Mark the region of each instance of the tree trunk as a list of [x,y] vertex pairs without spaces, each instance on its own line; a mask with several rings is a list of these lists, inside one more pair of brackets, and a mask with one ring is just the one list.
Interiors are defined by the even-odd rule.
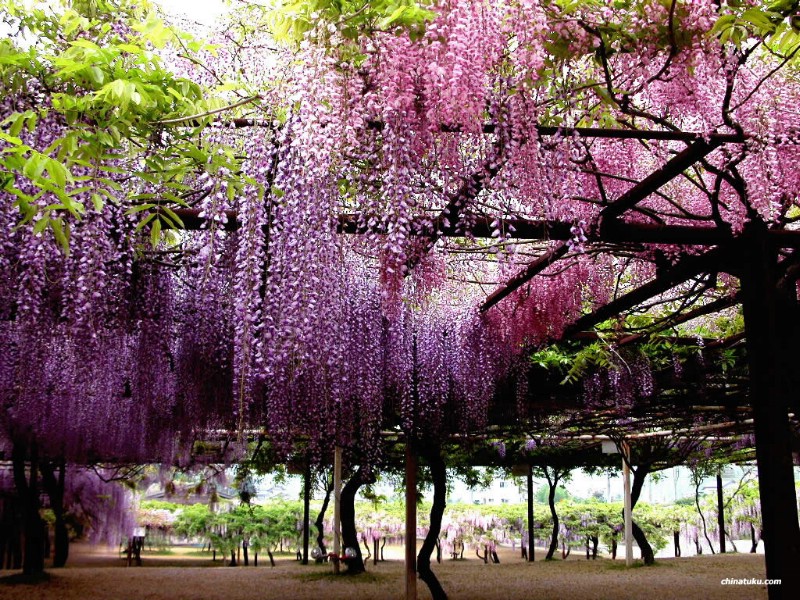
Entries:
[[19,497],[6,497],[2,500],[3,512],[0,516],[0,538],[4,539],[4,545],[5,563],[2,559],[2,553],[0,553],[0,569],[17,570],[22,569],[23,560],[22,545],[22,529],[21,524],[23,520],[23,509]]
[[758,541],[756,537],[756,532],[755,528],[753,524],[750,524],[751,534],[751,546],[750,553],[756,553],[757,549]]
[[548,503],[553,521],[553,527],[550,544],[545,560],[552,560],[555,552],[558,546],[558,539],[559,521],[555,506],[555,495],[557,486],[560,476],[554,469],[552,478],[547,467],[544,470],[548,483],[549,487]]
[[333,489],[333,479],[332,477],[326,481],[326,491],[323,503],[315,521],[315,526],[318,532],[316,540],[321,556],[325,556],[327,553],[327,549],[324,542],[324,518],[329,504]]
[[243,541],[242,543],[243,553],[243,557],[244,565],[245,567],[249,566],[249,560],[248,549],[249,545],[247,541]]
[[598,551],[599,537],[596,535],[592,536],[591,535],[592,545],[592,559],[596,561]]
[[680,531],[673,531],[674,549],[674,553],[675,557],[681,557],[680,536]]
[[56,479],[54,466],[50,464],[43,464],[41,468],[42,482],[50,500],[50,505],[55,517],[54,528],[54,549],[53,568],[60,568],[66,565],[69,553],[69,540],[68,531],[64,517],[64,508],[63,503],[65,480],[65,463],[63,459],[58,464],[58,475]]
[[354,557],[347,560],[347,574],[358,574],[366,571],[361,551],[355,523],[355,497],[360,487],[367,483],[372,483],[376,480],[374,474],[366,475],[362,467],[359,467],[353,475],[343,487],[341,494],[341,523],[343,548],[353,548],[355,553]]
[[[24,536],[23,574],[30,577],[35,577],[44,573],[44,543],[45,525],[39,514],[40,506],[38,479],[38,456],[36,442],[31,440],[28,448],[26,444],[16,440],[12,450],[12,464],[15,482],[21,502],[21,506]],[[30,461],[30,468],[27,478],[25,471],[26,453]]]
[[420,448],[421,455],[425,458],[429,465],[433,482],[434,493],[430,516],[430,524],[429,529],[417,556],[417,568],[420,579],[425,582],[429,589],[433,600],[447,600],[447,595],[431,568],[431,556],[434,550],[441,531],[442,518],[446,505],[446,467],[439,447],[429,447],[423,444]]
[[695,502],[697,510],[702,522],[704,536],[709,546],[712,555],[716,553],[707,532],[707,525],[706,520],[699,503],[699,488],[702,482],[699,475],[695,487]]
[[[640,549],[643,561],[645,565],[652,565],[655,561],[653,550],[646,538],[645,534],[635,522],[632,522],[632,535]],[[649,473],[649,468],[643,465],[635,470],[632,484],[631,495],[631,511],[635,507],[641,492],[646,477]],[[624,509],[623,511],[623,519],[624,517]]]
[[372,556],[372,552],[371,551],[367,540],[366,537],[362,537],[362,541],[366,550],[366,556],[364,557],[365,563],[369,561],[369,560]]

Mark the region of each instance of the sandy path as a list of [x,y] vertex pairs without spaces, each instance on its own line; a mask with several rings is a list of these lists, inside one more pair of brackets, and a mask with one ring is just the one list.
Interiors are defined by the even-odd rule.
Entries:
[[[274,569],[261,559],[257,568],[228,568],[204,558],[146,557],[144,567],[124,567],[125,563],[112,553],[76,549],[67,569],[49,571],[49,581],[35,585],[9,584],[0,579],[0,599],[5,600],[293,600],[321,600],[400,599],[404,597],[402,562],[391,560],[374,566],[369,562],[367,574],[355,578],[331,576],[327,565],[303,566],[290,559],[280,560]],[[646,598],[750,599],[767,598],[764,586],[720,585],[723,578],[764,578],[763,556],[744,554],[659,560],[655,567],[626,569],[623,562],[604,559],[590,562],[575,556],[563,561],[524,563],[508,549],[501,552],[501,565],[484,564],[474,557],[463,561],[445,561],[434,568],[452,600],[564,599],[637,599]],[[430,598],[425,585],[419,582],[420,598]]]

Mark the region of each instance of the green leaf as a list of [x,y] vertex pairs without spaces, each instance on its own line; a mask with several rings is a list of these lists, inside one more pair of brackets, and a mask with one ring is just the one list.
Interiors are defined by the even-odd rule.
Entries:
[[103,85],[105,78],[105,74],[102,69],[97,66],[92,66],[89,70],[89,75],[92,82],[98,85]]
[[9,134],[14,137],[18,137],[22,130],[25,124],[25,113],[21,113],[10,118],[13,120],[11,127],[9,129]]
[[59,244],[66,255],[69,256],[69,242],[68,229],[61,218],[57,218],[53,219],[50,219],[49,223],[56,240]]
[[184,225],[181,219],[173,210],[166,206],[161,206],[160,210],[164,212],[174,224],[183,229]]
[[775,30],[775,26],[764,11],[752,8],[742,12],[742,19],[752,24],[758,28],[762,34],[770,33]]
[[725,30],[731,27],[736,21],[736,17],[733,15],[721,15],[717,20],[711,30],[711,35],[718,35]]
[[140,231],[143,228],[149,223],[156,217],[155,213],[151,213],[140,222],[136,225],[136,231]]
[[66,186],[67,181],[71,181],[71,175],[64,165],[58,161],[51,158],[47,158],[46,163],[46,168],[52,180],[58,187],[63,188]]
[[152,226],[151,231],[150,238],[151,244],[154,248],[157,246],[160,239],[161,229],[161,223],[160,219],[155,219]]
[[27,159],[23,168],[23,175],[33,182],[38,182],[40,179],[46,165],[47,157],[43,156],[37,152],[33,151],[30,157]]
[[84,38],[80,38],[71,42],[71,46],[87,49],[96,50],[100,49],[98,45],[93,42],[89,40]]
[[47,228],[50,224],[50,219],[47,217],[42,217],[35,222],[33,229],[33,233],[38,235]]
[[0,141],[2,141],[15,146],[20,146],[22,143],[21,139],[15,136],[10,135],[0,130]]
[[124,215],[129,215],[134,214],[150,209],[154,208],[156,205],[152,203],[144,203],[146,204],[141,204],[133,207],[125,211]]

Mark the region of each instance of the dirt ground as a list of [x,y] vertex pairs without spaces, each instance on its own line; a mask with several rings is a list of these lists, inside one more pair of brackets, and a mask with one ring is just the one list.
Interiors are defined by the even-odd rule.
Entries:
[[[404,575],[401,548],[387,548],[387,560],[376,565],[369,561],[366,574],[357,577],[333,576],[330,565],[302,565],[289,557],[279,557],[276,567],[270,567],[266,556],[259,556],[259,567],[226,567],[191,549],[175,549],[171,555],[144,554],[142,567],[128,567],[115,550],[77,544],[72,547],[68,568],[48,571],[48,579],[35,585],[18,583],[14,572],[0,571],[0,599],[5,600],[177,600],[356,600],[364,599],[387,600],[404,598]],[[580,555],[572,555],[566,560],[543,561],[537,552],[535,563],[524,563],[512,549],[500,549],[500,564],[485,564],[473,555],[460,561],[444,560],[433,568],[452,600],[571,599],[654,599],[659,598],[724,600],[767,598],[764,585],[721,585],[723,579],[764,579],[763,555],[734,554],[658,560],[656,566],[626,568],[623,561],[604,558],[588,561]],[[419,599],[430,598],[426,586],[418,581]]]

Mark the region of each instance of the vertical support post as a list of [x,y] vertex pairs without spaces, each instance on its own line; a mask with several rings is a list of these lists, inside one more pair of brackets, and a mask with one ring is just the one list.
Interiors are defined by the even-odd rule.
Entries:
[[532,465],[528,465],[527,482],[527,514],[528,544],[527,553],[529,562],[534,562],[534,520],[533,497],[533,488]]
[[406,506],[405,541],[405,580],[406,600],[417,600],[416,551],[417,499],[417,460],[410,441],[406,445],[405,467],[406,481],[405,500]]
[[340,574],[340,564],[339,557],[341,554],[341,504],[342,479],[342,448],[336,445],[334,455],[334,512],[333,551],[335,558],[333,561],[333,569],[335,574]]
[[764,224],[750,224],[745,232],[740,279],[750,381],[750,397],[753,413],[767,580],[781,579],[781,585],[768,585],[769,600],[800,597],[800,579],[797,568],[800,561],[800,540],[788,416],[789,408],[796,402],[790,379],[796,366],[791,362],[797,353],[798,340],[793,320],[797,304],[796,290],[779,289],[778,251],[769,244]]
[[309,530],[310,508],[311,482],[311,470],[310,463],[307,459],[304,472],[304,496],[303,519],[303,537],[302,542],[303,546],[302,559],[302,565],[308,565],[309,547]]
[[623,455],[623,462],[622,466],[623,470],[624,500],[624,528],[626,556],[626,566],[631,566],[633,560],[632,527],[632,510],[630,472],[629,462],[630,456],[630,451],[627,442],[622,442],[620,447]]
[[723,496],[723,487],[721,473],[718,469],[716,476],[718,510],[718,527],[720,539],[720,548],[719,550],[721,554],[726,552],[725,527],[724,505]]

